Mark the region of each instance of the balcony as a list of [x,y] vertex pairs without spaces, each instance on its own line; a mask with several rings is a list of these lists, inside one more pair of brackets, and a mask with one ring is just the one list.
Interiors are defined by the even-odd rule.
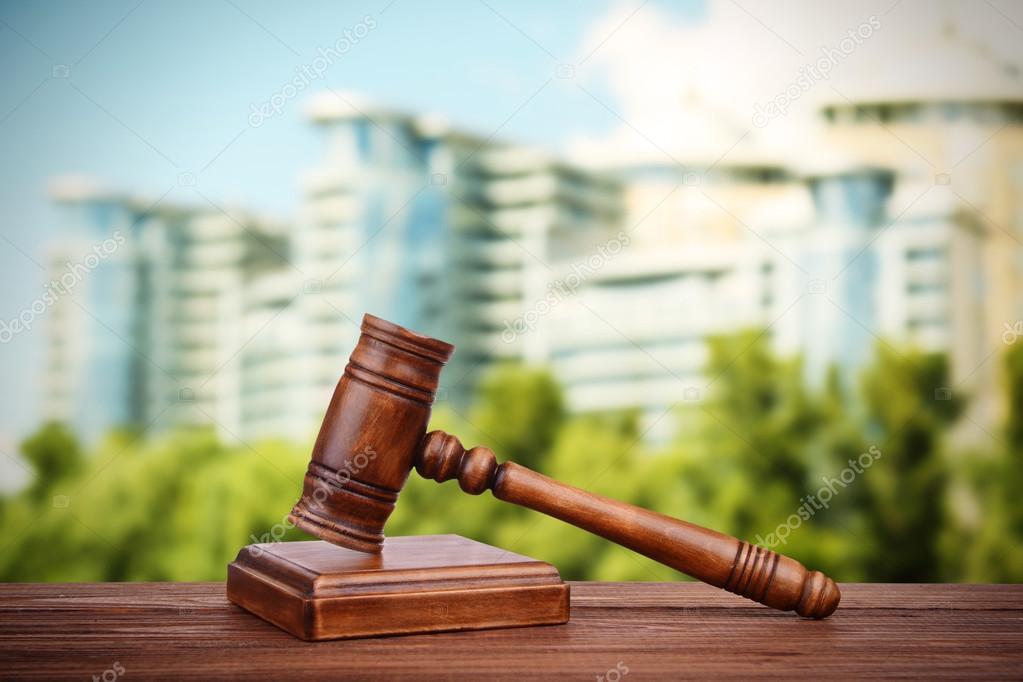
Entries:
[[181,261],[184,265],[198,269],[207,269],[225,265],[233,265],[240,262],[245,254],[245,247],[241,240],[230,240],[199,244],[192,244],[183,249],[181,255]]
[[[582,412],[632,409],[638,407],[663,410],[668,406],[686,399],[686,389],[702,386],[707,381],[700,375],[682,376],[680,380],[672,377],[637,380],[629,379],[589,383],[582,385],[569,386],[566,391],[567,401],[573,411]],[[671,419],[671,415],[666,415],[663,419]]]
[[310,223],[328,224],[333,223],[356,222],[362,217],[363,203],[360,197],[351,195],[331,195],[307,202],[303,208],[303,218]]
[[457,288],[467,292],[480,293],[496,298],[508,298],[520,296],[523,290],[523,270],[516,268],[498,270],[481,270],[465,271],[451,274],[457,280]]
[[707,361],[707,348],[703,342],[679,341],[675,346],[658,346],[638,344],[639,348],[623,338],[617,347],[604,347],[574,354],[555,361],[554,366],[558,375],[569,386],[582,382],[601,381],[630,381],[637,376],[662,376],[666,378],[687,377],[699,374]]
[[455,257],[461,263],[509,268],[521,265],[523,259],[526,255],[520,246],[510,239],[487,240],[481,239],[467,239],[461,241],[456,248]]

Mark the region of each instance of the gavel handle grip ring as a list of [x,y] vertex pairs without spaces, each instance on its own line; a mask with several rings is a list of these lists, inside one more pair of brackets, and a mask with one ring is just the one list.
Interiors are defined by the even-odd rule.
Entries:
[[457,479],[463,491],[476,495],[490,488],[496,498],[543,513],[600,536],[709,584],[783,611],[793,610],[801,616],[819,619],[828,617],[839,605],[840,591],[832,579],[817,571],[809,571],[799,562],[786,556],[705,528],[566,485],[515,463],[498,464],[491,449],[480,447],[465,450],[458,439],[438,430],[426,435],[414,464],[422,476],[439,481]]

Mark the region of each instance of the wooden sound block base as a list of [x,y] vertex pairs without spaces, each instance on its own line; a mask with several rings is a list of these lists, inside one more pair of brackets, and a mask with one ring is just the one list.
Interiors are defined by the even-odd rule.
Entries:
[[318,640],[565,623],[569,618],[569,588],[552,565],[455,535],[387,537],[381,554],[367,554],[319,541],[257,544],[244,547],[228,568],[227,595],[230,601],[303,640]]

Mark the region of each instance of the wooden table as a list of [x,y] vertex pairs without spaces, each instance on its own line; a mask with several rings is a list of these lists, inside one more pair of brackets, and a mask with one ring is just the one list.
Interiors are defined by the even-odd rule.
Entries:
[[299,641],[228,603],[221,583],[133,584],[0,584],[0,678],[155,679],[250,678],[283,680],[300,678],[467,679],[536,677],[617,680],[761,676],[791,677],[874,676],[1023,678],[1023,586],[987,585],[842,585],[843,604],[831,619],[815,622],[780,613],[697,583],[572,583],[572,622],[557,626],[311,643]]

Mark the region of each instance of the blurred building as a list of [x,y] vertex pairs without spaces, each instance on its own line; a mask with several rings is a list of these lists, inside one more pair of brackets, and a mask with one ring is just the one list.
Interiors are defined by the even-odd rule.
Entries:
[[[728,207],[749,206],[741,215],[726,211],[742,232],[716,229],[712,223],[672,248],[647,247],[628,251],[594,274],[552,322],[554,343],[553,366],[565,385],[570,404],[580,412],[640,408],[655,439],[666,438],[675,426],[674,419],[660,419],[671,406],[704,399],[716,377],[706,375],[707,337],[745,329],[762,329],[780,353],[802,355],[808,380],[820,384],[834,366],[851,381],[870,360],[877,343],[892,342],[934,351],[955,350],[978,366],[982,361],[983,306],[977,286],[983,279],[984,232],[980,216],[965,203],[937,195],[918,202],[895,217],[892,210],[921,188],[883,168],[856,165],[796,176],[779,167],[764,170],[762,186],[774,189],[753,199],[744,179],[749,173],[727,174],[721,169],[700,181],[701,190],[686,187],[683,175],[681,193],[702,193],[705,199]],[[696,198],[678,198],[683,204]]]
[[741,161],[717,162],[708,158],[686,158],[677,164],[666,158],[658,164],[651,160],[621,169],[626,187],[623,227],[632,243],[588,277],[576,293],[551,315],[549,333],[553,341],[552,366],[566,388],[568,402],[576,411],[599,411],[640,408],[652,430],[651,437],[662,437],[674,426],[675,419],[660,419],[667,408],[683,400],[700,400],[706,386],[707,336],[768,324],[776,304],[773,281],[776,255],[734,218],[734,211],[748,212],[770,201],[791,213],[792,181],[784,166],[750,155]]
[[791,315],[780,318],[776,335],[780,348],[802,352],[810,378],[823,379],[831,365],[843,369],[850,384],[855,383],[857,371],[870,362],[879,343],[939,352],[975,350],[970,358],[975,367],[984,360],[976,343],[983,323],[983,304],[976,284],[983,278],[982,246],[984,235],[979,216],[970,207],[948,196],[934,195],[911,201],[922,193],[919,182],[883,168],[857,166],[804,178],[813,200],[814,214],[811,223],[778,239],[778,249],[793,254],[794,263],[775,262],[780,274],[778,299],[795,301]]
[[551,265],[569,253],[585,253],[600,239],[618,229],[621,213],[619,184],[608,177],[569,166],[540,151],[487,138],[454,128],[434,117],[414,115],[382,108],[351,94],[327,93],[311,102],[310,117],[324,132],[326,153],[320,163],[302,178],[305,195],[292,243],[293,264],[305,279],[297,314],[303,326],[301,359],[281,348],[276,362],[290,366],[294,434],[315,430],[356,338],[363,311],[457,344],[458,350],[443,378],[441,398],[463,404],[492,363],[507,359],[545,360],[549,356],[548,341],[540,335],[525,334],[508,340],[502,337],[506,322],[522,316],[546,291]]
[[936,397],[953,391],[971,395],[974,422],[989,425],[1001,419],[997,373],[1003,333],[1023,316],[1023,81],[1018,71],[958,39],[951,28],[915,55],[908,52],[897,73],[927,75],[901,84],[873,78],[862,92],[850,89],[820,109],[824,128],[816,135],[807,130],[806,147],[771,159],[738,129],[719,131],[725,125],[711,113],[699,118],[701,128],[722,144],[740,140],[722,159],[697,152],[652,150],[653,158],[618,166],[626,182],[626,223],[635,233],[635,245],[585,282],[576,296],[551,322],[556,345],[552,361],[576,410],[598,410],[640,407],[657,437],[665,437],[674,420],[657,421],[669,406],[702,398],[715,380],[704,373],[708,336],[744,328],[763,328],[781,353],[803,355],[808,379],[820,383],[833,365],[853,381],[880,342],[949,353],[952,385],[936,390]]
[[331,93],[311,103],[310,117],[324,131],[325,153],[320,163],[303,177],[303,202],[293,228],[240,212],[146,203],[79,185],[60,187],[55,196],[67,209],[66,235],[55,255],[55,267],[116,231],[125,234],[125,244],[92,271],[72,297],[60,299],[53,318],[46,415],[66,420],[88,437],[120,424],[158,430],[166,427],[213,424],[226,436],[309,438],[314,434],[358,335],[362,313],[368,312],[455,343],[459,349],[444,377],[440,398],[462,405],[490,366],[505,359],[546,360],[551,342],[541,334],[504,335],[508,321],[523,317],[545,293],[553,264],[574,253],[585,254],[620,227],[621,185],[604,175],[574,168],[545,153],[457,130],[434,118],[386,110],[356,97]]
[[54,253],[54,273],[118,228],[129,238],[54,305],[46,411],[91,434],[117,424],[168,426],[212,422],[231,435],[306,438],[315,431],[367,311],[457,345],[439,396],[459,407],[491,365],[505,359],[550,364],[578,413],[639,408],[654,438],[667,437],[674,420],[661,418],[672,405],[703,399],[716,381],[705,372],[709,336],[750,328],[761,328],[781,353],[803,355],[808,379],[819,383],[834,366],[852,380],[882,342],[949,353],[953,385],[941,388],[973,395],[971,419],[988,426],[1001,418],[997,372],[1003,332],[1023,318],[1023,82],[1018,70],[959,37],[952,25],[905,48],[898,70],[876,63],[860,89],[847,87],[820,108],[821,127],[798,148],[768,154],[751,131],[704,107],[695,92],[685,95],[678,128],[697,132],[682,150],[645,145],[645,154],[589,171],[539,150],[467,132],[436,118],[383,108],[354,95],[329,92],[311,102],[310,117],[324,135],[324,156],[303,178],[301,208],[291,228],[245,213],[159,205],[79,187],[58,194],[69,211],[70,228]]
[[[972,328],[957,328],[945,347],[951,356],[954,388],[970,395],[974,421],[992,425],[1003,417],[998,381],[1003,333],[1023,318],[1023,76],[1015,64],[1001,60],[997,54],[960,33],[951,20],[937,34],[920,36],[901,53],[897,70],[879,62],[863,66],[867,73],[885,73],[885,78],[865,79],[858,88],[848,87],[821,109],[833,146],[854,152],[873,163],[893,168],[917,190],[903,194],[891,207],[892,217],[900,223],[939,203],[958,215],[969,215],[978,237],[982,270],[971,282],[945,282],[948,304],[978,306]],[[958,245],[935,257],[935,267],[958,268],[963,257]]]
[[57,184],[54,197],[64,206],[66,221],[50,256],[51,278],[55,283],[78,271],[68,291],[55,297],[49,315],[49,358],[45,381],[45,415],[68,422],[78,433],[90,439],[118,426],[157,431],[215,422],[226,435],[244,431],[242,363],[234,362],[237,355],[246,355],[246,330],[251,309],[246,294],[251,282],[282,267],[286,245],[284,225],[240,211],[224,212],[214,209],[147,201],[75,181]]

